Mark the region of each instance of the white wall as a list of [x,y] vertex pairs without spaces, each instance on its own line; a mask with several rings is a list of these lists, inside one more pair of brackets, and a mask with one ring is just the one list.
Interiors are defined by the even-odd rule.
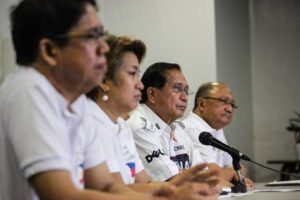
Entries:
[[[199,85],[210,80],[216,80],[215,34],[214,25],[214,1],[210,0],[190,0],[186,1],[182,0],[125,0],[101,0],[101,12],[104,17],[104,22],[108,30],[113,33],[119,35],[129,35],[135,38],[143,40],[146,43],[148,50],[146,57],[142,65],[142,72],[150,65],[156,62],[174,62],[180,64],[192,90],[196,91]],[[190,97],[189,109],[192,106],[194,95]]]
[[[266,160],[277,159],[287,160],[296,158],[293,134],[287,131],[288,119],[295,116],[293,112],[300,111],[300,94],[299,90],[300,78],[300,59],[299,55],[300,49],[300,1],[294,0],[252,0],[252,34],[252,74],[253,80],[252,80],[254,123],[254,140],[255,138],[254,149],[255,159],[266,164]],[[271,179],[279,176],[271,172],[257,167],[256,173],[258,180]]]
[[15,70],[16,70],[15,59],[15,55],[13,50],[12,43],[10,37],[10,32],[9,13],[10,7],[18,1],[16,0],[0,0],[0,22],[1,26],[0,31],[0,82],[5,75]]
[[17,69],[17,65],[15,63],[15,56],[11,40],[9,38],[5,38],[1,40],[0,41],[0,82],[1,82],[4,76],[16,70]]
[[0,22],[1,26],[0,31],[0,38],[5,38],[10,37],[10,28],[9,17],[10,7],[17,2],[19,1],[17,0],[0,0]]
[[[196,91],[199,85],[207,81],[216,80],[216,69],[214,17],[214,1],[210,0],[191,0],[187,1],[179,0],[125,0],[98,0],[100,7],[100,15],[104,22],[107,29],[114,34],[123,35],[128,35],[144,41],[147,46],[147,54],[142,66],[142,73],[147,67],[155,62],[174,62],[180,64],[192,90]],[[0,30],[0,39],[5,38],[5,56],[0,57],[3,60],[0,63],[0,77],[16,69],[15,66],[11,67],[11,65],[14,61],[14,52],[6,49],[11,49],[10,37],[9,20],[9,7],[19,1],[15,0],[0,0],[0,21],[3,25]],[[189,110],[191,109],[194,95],[189,98]]]

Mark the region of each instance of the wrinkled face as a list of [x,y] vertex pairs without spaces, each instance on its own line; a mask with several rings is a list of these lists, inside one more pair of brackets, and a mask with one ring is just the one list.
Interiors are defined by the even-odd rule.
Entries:
[[230,103],[234,102],[232,93],[228,87],[224,85],[216,85],[207,96],[211,97],[216,99],[209,99],[201,98],[200,108],[202,115],[203,119],[213,128],[218,130],[224,127],[230,123],[232,119],[233,115],[233,107]]
[[181,72],[177,70],[169,70],[166,77],[167,79],[166,83],[164,87],[160,89],[156,89],[157,93],[156,98],[156,106],[160,109],[157,109],[158,115],[161,118],[168,124],[181,117],[182,117],[185,111],[187,106],[188,96],[187,92],[189,88],[185,78]]
[[143,85],[140,79],[140,68],[138,60],[135,54],[131,52],[128,52],[123,55],[122,63],[120,67],[116,71],[115,79],[107,81],[106,82],[109,87],[108,96],[109,94],[109,99],[110,103],[114,104],[115,108],[119,113],[117,114],[121,115],[126,114],[136,108],[138,104],[141,99],[141,90],[143,89]]
[[[103,30],[103,26],[101,22],[97,16],[97,13],[94,7],[88,4],[87,3],[86,9],[86,13],[82,16],[77,25],[72,28],[66,36],[69,40],[66,46],[58,49],[57,64],[55,71],[54,78],[60,82],[71,85],[72,84],[84,92],[86,92],[98,83],[101,82],[107,69],[106,62],[105,53],[108,52],[109,48],[106,42],[100,37],[98,37]],[[93,37],[92,35],[97,36]]]

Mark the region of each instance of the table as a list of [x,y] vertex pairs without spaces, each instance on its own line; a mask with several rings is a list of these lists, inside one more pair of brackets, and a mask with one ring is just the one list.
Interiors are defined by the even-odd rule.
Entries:
[[225,200],[299,200],[300,198],[300,186],[264,186],[264,183],[255,183],[255,190],[262,189],[296,189],[299,191],[281,192],[255,192],[247,194],[244,196],[237,196],[225,197],[221,197],[218,199]]
[[[300,160],[271,160],[266,162],[269,164],[282,164],[281,171],[281,172],[292,173],[299,173],[300,171]],[[281,173],[280,178],[281,181],[290,180],[290,176],[288,175],[282,174]]]

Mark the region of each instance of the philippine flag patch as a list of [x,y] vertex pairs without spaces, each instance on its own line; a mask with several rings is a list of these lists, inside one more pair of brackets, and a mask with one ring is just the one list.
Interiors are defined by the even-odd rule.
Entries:
[[130,162],[126,164],[130,169],[131,173],[131,177],[135,177],[136,175],[136,171],[135,162]]

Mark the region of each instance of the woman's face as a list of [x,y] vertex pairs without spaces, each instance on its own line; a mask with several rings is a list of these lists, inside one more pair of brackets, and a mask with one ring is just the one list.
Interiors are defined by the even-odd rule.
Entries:
[[126,114],[136,108],[138,104],[141,99],[141,91],[144,87],[140,79],[140,68],[138,60],[135,54],[131,52],[128,52],[123,55],[123,60],[122,64],[116,71],[114,80],[109,80],[106,82],[109,87],[108,96],[109,94],[109,100],[112,105],[118,111],[119,115]]

